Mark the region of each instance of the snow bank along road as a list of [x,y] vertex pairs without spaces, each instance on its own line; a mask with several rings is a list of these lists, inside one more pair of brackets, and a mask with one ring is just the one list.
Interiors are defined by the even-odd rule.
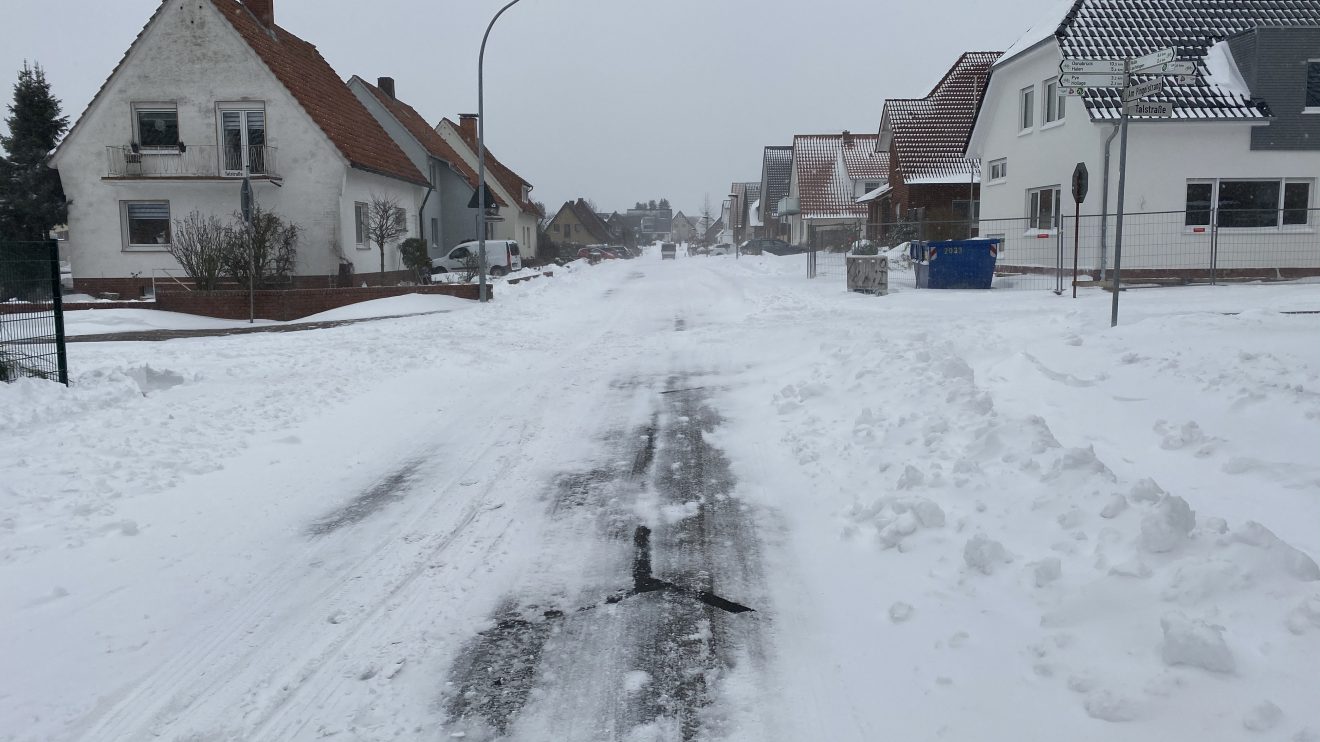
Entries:
[[828,281],[805,282],[799,258],[694,258],[662,263],[652,255],[507,289],[493,306],[299,333],[72,346],[73,389],[29,381],[0,388],[0,657],[0,740],[899,740],[1320,740],[1320,385],[1320,316],[1278,314],[1318,300],[1316,286],[1154,290],[1125,299],[1125,326],[1108,329],[1106,294],[1070,301],[1045,293],[901,292],[883,299],[849,295]]

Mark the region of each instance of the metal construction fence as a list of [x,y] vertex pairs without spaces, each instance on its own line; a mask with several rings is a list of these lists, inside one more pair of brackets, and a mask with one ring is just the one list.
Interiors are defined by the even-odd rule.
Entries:
[[[1124,284],[1168,284],[1213,283],[1250,280],[1287,280],[1320,275],[1320,209],[1294,208],[1290,209],[1214,209],[1124,214],[1120,277]],[[866,224],[855,229],[853,238],[871,240],[883,250],[913,240],[936,240],[984,237],[1000,239],[995,284],[996,288],[1063,290],[1072,284],[1075,267],[1079,283],[1111,281],[1118,224],[1118,215],[1056,215],[1043,218],[1015,218]],[[807,274],[817,276],[842,276],[846,274],[843,256],[851,242],[812,252]]]
[[60,268],[57,243],[53,240],[40,242],[0,242],[0,381],[9,382],[24,377],[35,377],[69,383],[63,317]]

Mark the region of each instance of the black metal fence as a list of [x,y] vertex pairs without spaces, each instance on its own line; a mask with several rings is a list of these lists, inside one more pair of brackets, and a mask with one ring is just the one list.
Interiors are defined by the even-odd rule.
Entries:
[[[1123,218],[1121,278],[1124,284],[1168,285],[1256,280],[1287,280],[1320,275],[1320,209],[1309,208],[1210,210],[1128,213]],[[1074,269],[1080,282],[1111,281],[1118,230],[1117,215],[1055,215],[1042,218],[981,218],[976,221],[934,221],[868,224],[855,229],[855,238],[869,240],[884,249],[910,241],[984,237],[1000,239],[994,286],[998,288],[1063,290],[1072,284]],[[845,276],[843,256],[849,245],[841,244],[817,252],[809,264],[809,276]]]
[[68,383],[68,371],[63,318],[60,266],[57,243],[53,240],[42,242],[0,242],[0,381],[8,382],[24,377],[35,377]]

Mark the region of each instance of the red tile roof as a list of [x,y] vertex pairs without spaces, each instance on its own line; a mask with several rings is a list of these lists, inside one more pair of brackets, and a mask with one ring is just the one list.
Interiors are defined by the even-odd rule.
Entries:
[[[355,77],[390,113],[427,151],[430,155],[445,162],[462,177],[475,190],[478,179],[476,171],[467,165],[453,148],[415,109],[359,77]],[[496,193],[496,200],[501,207],[509,205]]]
[[895,99],[886,101],[882,121],[882,134],[887,127],[893,136],[894,170],[905,183],[968,181],[974,174],[974,161],[964,158],[964,146],[974,124],[981,97],[984,92],[990,68],[999,57],[1001,52],[967,52],[962,55],[925,98],[917,99]]
[[354,95],[312,44],[306,42],[277,25],[268,29],[238,0],[210,0],[214,5],[352,165],[359,169],[422,185],[427,184],[427,180]]
[[[530,183],[519,176],[497,159],[487,146],[486,153],[486,164],[490,174],[514,199],[518,200],[520,210],[535,214],[542,214],[531,199],[522,197],[523,186],[531,187]],[[475,155],[478,145],[477,138],[446,117],[441,123],[448,123]]]
[[[799,135],[794,136],[793,153],[794,165],[796,169],[800,210],[803,218],[865,218],[867,207],[856,203],[854,181],[873,179],[887,180],[889,154],[875,151],[877,135],[845,134]],[[837,166],[841,152],[847,177],[839,172]]]

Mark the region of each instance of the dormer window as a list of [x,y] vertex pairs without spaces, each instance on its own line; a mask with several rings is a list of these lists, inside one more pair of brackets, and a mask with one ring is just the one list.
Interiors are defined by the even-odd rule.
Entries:
[[133,105],[135,141],[143,148],[160,148],[176,149],[179,144],[179,129],[177,109],[175,103],[139,103]]

